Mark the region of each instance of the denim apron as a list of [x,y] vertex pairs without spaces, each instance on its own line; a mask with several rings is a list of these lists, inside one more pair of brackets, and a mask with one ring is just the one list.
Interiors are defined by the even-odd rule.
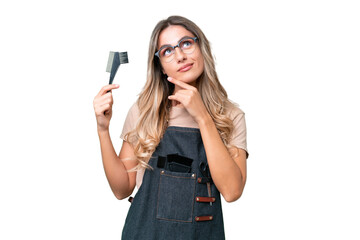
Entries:
[[[122,234],[122,240],[138,240],[142,239],[151,240],[210,240],[208,239],[220,240],[225,239],[220,193],[212,181],[210,176],[205,174],[202,167],[207,165],[206,155],[199,129],[182,127],[169,126],[166,130],[163,137],[149,161],[149,165],[153,166],[153,170],[146,169],[144,175],[142,184],[132,201],[124,226]],[[191,165],[188,172],[181,172],[182,168],[175,167],[175,172],[161,166],[159,168],[159,162],[174,154],[192,160]]]

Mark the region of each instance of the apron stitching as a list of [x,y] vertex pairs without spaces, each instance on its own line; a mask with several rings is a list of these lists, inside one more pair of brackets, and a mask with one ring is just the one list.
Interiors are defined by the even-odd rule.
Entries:
[[192,220],[190,221],[181,220],[171,219],[157,217],[157,219],[170,221],[181,222],[189,222],[187,223],[192,222]]
[[169,129],[169,131],[182,132],[198,133],[199,131],[184,130],[171,129]]
[[175,178],[180,178],[191,179],[195,178],[192,176],[188,177],[176,176],[164,173],[161,175],[166,176],[167,176]]
[[157,205],[156,216],[155,215],[156,219],[158,214],[159,208],[159,200],[160,196],[158,195],[160,195],[160,191],[161,179],[161,175],[159,175],[159,178],[158,191]]

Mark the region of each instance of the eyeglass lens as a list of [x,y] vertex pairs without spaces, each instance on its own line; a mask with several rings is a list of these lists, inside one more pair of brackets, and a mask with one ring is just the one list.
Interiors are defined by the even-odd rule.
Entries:
[[[192,53],[195,49],[195,43],[194,39],[190,38],[185,38],[178,43],[179,48],[181,49],[183,53],[188,54]],[[159,54],[160,58],[166,62],[167,62],[171,61],[174,57],[175,49],[177,46],[173,47],[169,46],[162,49]]]

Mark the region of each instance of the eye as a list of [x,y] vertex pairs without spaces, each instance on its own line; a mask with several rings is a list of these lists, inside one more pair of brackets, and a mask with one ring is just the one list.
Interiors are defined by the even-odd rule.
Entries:
[[171,55],[173,50],[172,48],[168,47],[169,48],[165,48],[160,52],[162,53],[160,53],[162,57],[166,57]]
[[192,47],[194,43],[194,40],[192,39],[185,39],[179,44],[182,46],[179,46],[183,49],[187,49]]

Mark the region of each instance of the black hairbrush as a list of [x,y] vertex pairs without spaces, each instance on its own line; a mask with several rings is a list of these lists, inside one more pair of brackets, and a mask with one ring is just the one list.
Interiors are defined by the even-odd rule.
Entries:
[[110,72],[110,75],[109,84],[112,84],[117,71],[120,65],[128,63],[128,57],[127,52],[110,52],[106,70],[106,72]]

